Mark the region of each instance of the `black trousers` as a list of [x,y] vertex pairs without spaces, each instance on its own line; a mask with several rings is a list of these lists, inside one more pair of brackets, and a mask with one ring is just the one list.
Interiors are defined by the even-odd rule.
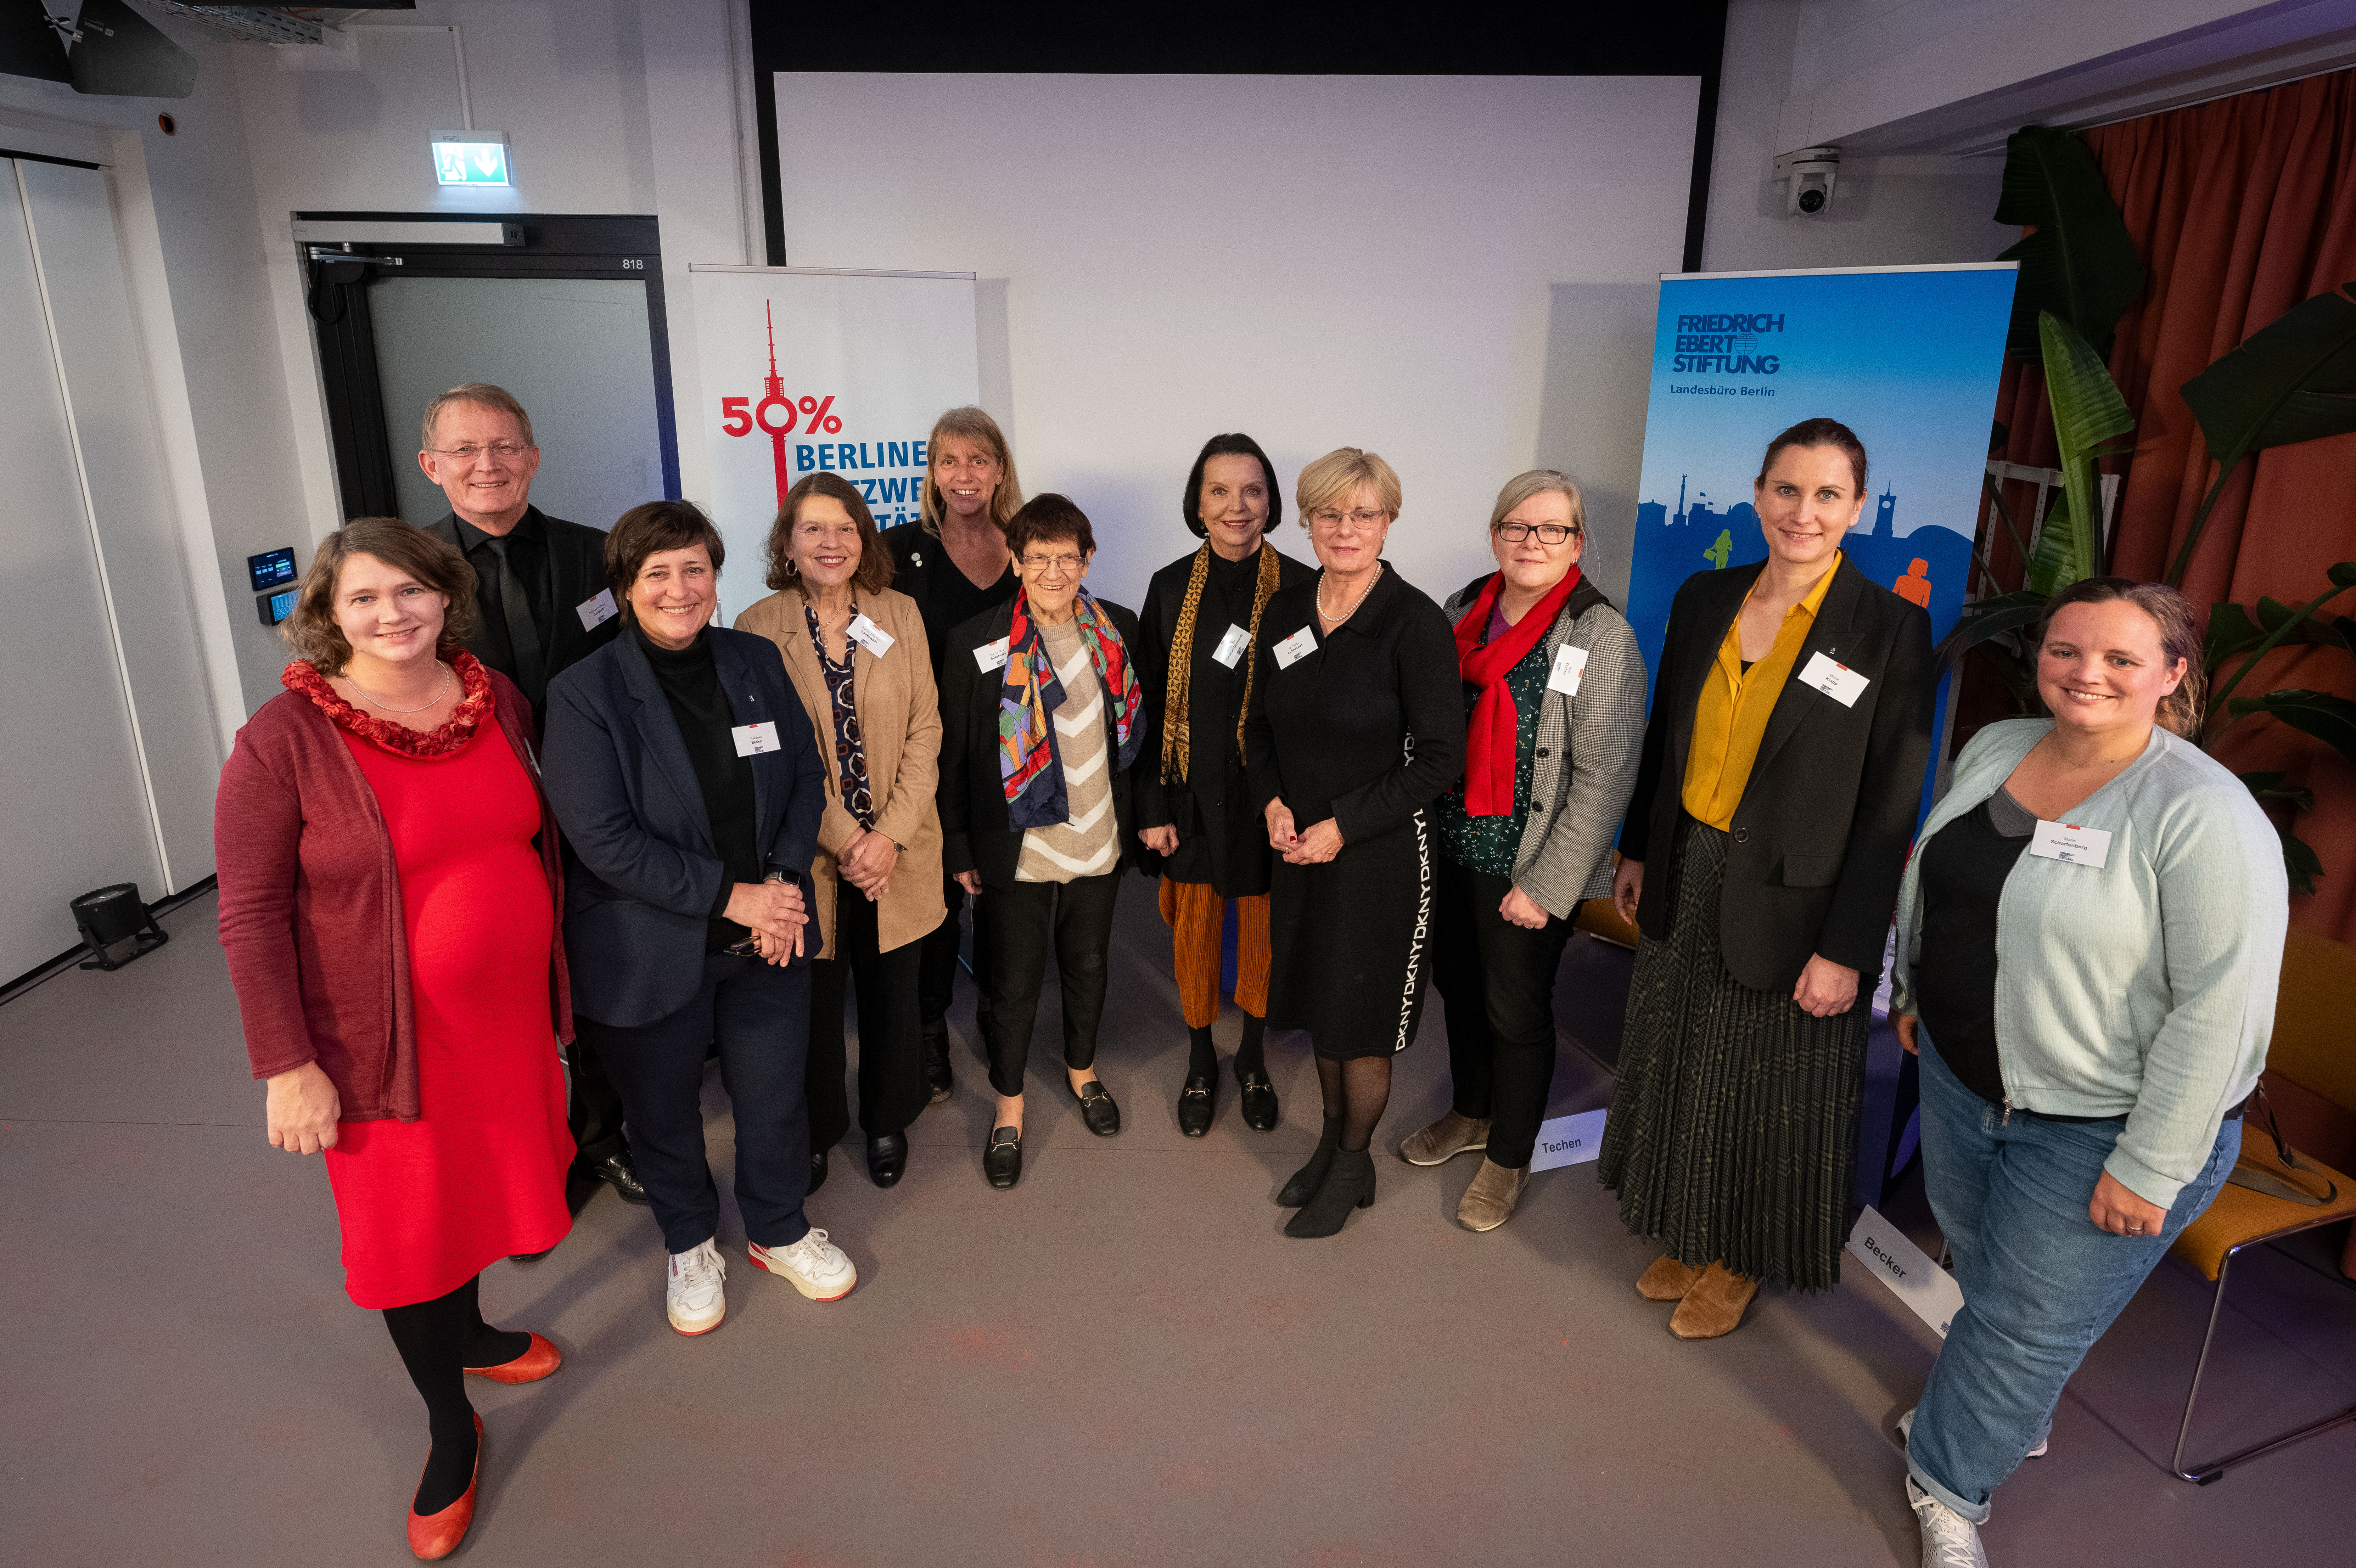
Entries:
[[1553,992],[1563,953],[1573,930],[1573,921],[1552,917],[1537,931],[1512,924],[1498,909],[1513,884],[1509,878],[1466,869],[1441,858],[1437,866],[1433,977],[1445,1004],[1455,1111],[1462,1116],[1491,1119],[1487,1159],[1509,1169],[1527,1167],[1550,1094],[1557,1052]]
[[568,1085],[568,1125],[578,1147],[577,1161],[584,1167],[629,1150],[624,1129],[625,1115],[621,1096],[611,1083],[594,1049],[576,1031],[576,1040],[565,1049]]
[[[951,1006],[962,941],[961,915],[969,897],[953,876],[945,876],[946,913],[941,925],[922,941],[917,991],[920,1025],[928,1026],[942,1020]],[[973,967],[985,1010],[988,990],[981,978],[989,967],[991,904],[986,898],[973,900],[974,951]]]
[[1061,985],[1065,1065],[1075,1070],[1092,1066],[1108,985],[1109,935],[1121,872],[1060,882],[1022,882],[988,886],[976,907],[992,906],[991,960],[981,976],[989,1014],[983,1030],[990,1056],[991,1084],[1002,1096],[1021,1095],[1047,957],[1052,947]]
[[836,894],[835,957],[813,963],[806,1083],[811,1148],[827,1150],[843,1139],[851,1125],[851,1111],[846,1087],[845,1003],[847,992],[856,992],[860,1037],[858,1123],[869,1139],[904,1131],[930,1101],[921,1067],[917,985],[923,942],[913,942],[879,955],[877,906],[855,888],[844,883]]
[[621,1028],[576,1016],[576,1031],[592,1041],[623,1100],[634,1141],[637,1169],[649,1194],[669,1253],[685,1253],[716,1234],[720,1203],[706,1154],[701,1093],[707,1048],[716,1044],[723,1082],[732,1102],[735,1136],[734,1190],[749,1240],[771,1247],[793,1244],[811,1228],[801,1211],[808,1189],[810,1146],[804,1090],[810,985],[809,965],[781,968],[755,958],[708,955],[698,992],[686,1007],[650,1024]]

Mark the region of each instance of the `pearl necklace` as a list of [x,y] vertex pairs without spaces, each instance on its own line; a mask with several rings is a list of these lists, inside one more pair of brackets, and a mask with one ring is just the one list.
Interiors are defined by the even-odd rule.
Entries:
[[1321,575],[1316,595],[1316,607],[1321,617],[1326,621],[1337,625],[1346,621],[1361,604],[1383,570],[1383,563],[1378,557],[1374,571],[1351,603],[1348,610],[1338,615],[1327,613],[1323,607],[1324,577]]
[[443,678],[432,699],[426,703],[418,707],[404,709],[391,706],[359,686],[348,673],[343,677],[363,699],[385,712],[398,714],[412,714],[427,710],[439,703],[447,693],[453,674],[450,666],[442,665]]

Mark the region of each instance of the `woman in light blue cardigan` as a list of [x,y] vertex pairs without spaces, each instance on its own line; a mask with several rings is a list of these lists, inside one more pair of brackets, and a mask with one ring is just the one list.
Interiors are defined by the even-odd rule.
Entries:
[[1903,1043],[1920,1055],[1925,1181],[1965,1296],[1918,1406],[1900,1422],[1927,1563],[1986,1563],[1976,1537],[1993,1490],[2029,1452],[2041,1451],[2062,1386],[2181,1231],[2209,1206],[2239,1154],[2242,1108],[2265,1065],[2286,924],[2286,881],[2276,834],[2242,782],[2200,750],[2200,640],[2190,604],[2171,589],[2107,577],[2077,583],[2055,596],[2039,638],[2038,689],[2054,719],[2000,722],[1977,734],[1957,761],[1951,790],[1928,818],[1901,886],[1891,1018]]

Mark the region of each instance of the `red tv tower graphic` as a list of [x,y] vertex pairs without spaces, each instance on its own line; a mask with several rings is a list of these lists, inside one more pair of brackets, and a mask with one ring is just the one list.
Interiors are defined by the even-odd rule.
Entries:
[[[801,396],[798,401],[784,393],[776,358],[773,307],[765,302],[769,370],[764,380],[764,397],[756,403],[746,398],[722,399],[723,427],[731,437],[747,436],[755,423],[771,438],[777,498],[781,507],[791,488],[791,465],[786,437],[794,432],[802,416],[808,416],[807,432],[820,434],[839,433],[843,427],[841,418],[830,413],[833,397]],[[783,423],[774,425],[767,415],[773,407],[783,411]]]

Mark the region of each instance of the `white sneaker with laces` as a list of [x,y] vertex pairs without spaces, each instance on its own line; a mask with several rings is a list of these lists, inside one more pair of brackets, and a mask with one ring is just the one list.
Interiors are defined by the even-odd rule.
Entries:
[[1979,1540],[1977,1527],[1922,1489],[1910,1475],[1906,1482],[1908,1499],[1921,1524],[1922,1546],[1922,1568],[1989,1568]]
[[725,1315],[724,1288],[725,1264],[713,1242],[709,1239],[685,1253],[669,1254],[666,1306],[670,1324],[681,1336],[699,1336],[719,1327]]
[[[1908,1444],[1914,1410],[1911,1409],[1900,1417],[1896,1424],[1898,1439],[1901,1447]],[[2049,1450],[2050,1437],[2042,1439],[2023,1456],[2031,1459],[2045,1456]]]
[[796,1243],[773,1249],[755,1243],[747,1245],[751,1263],[788,1281],[805,1296],[819,1302],[832,1302],[850,1293],[857,1282],[856,1269],[845,1253],[830,1241],[826,1231],[813,1227]]

